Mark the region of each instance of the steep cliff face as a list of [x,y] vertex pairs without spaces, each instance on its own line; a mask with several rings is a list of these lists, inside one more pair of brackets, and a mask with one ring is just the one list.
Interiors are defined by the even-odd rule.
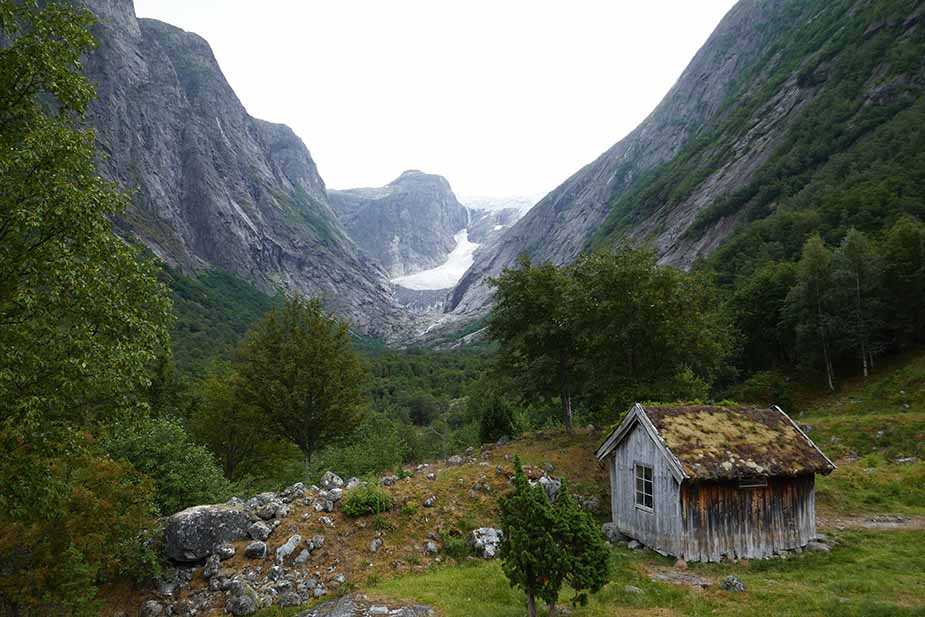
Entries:
[[392,278],[408,275],[437,266],[444,262],[456,244],[454,236],[468,225],[469,212],[457,199],[445,178],[410,169],[385,187],[328,191],[331,203],[354,242],[383,266]]
[[[497,241],[479,252],[473,265],[453,293],[447,307],[462,316],[484,313],[492,298],[485,280],[511,265],[524,251],[538,260],[566,263],[590,247],[609,247],[627,241],[653,244],[663,262],[687,268],[699,257],[711,254],[741,225],[772,210],[774,199],[764,199],[771,192],[778,197],[800,184],[778,186],[782,176],[804,175],[851,142],[850,134],[826,153],[804,148],[784,166],[775,162],[814,131],[871,126],[888,118],[895,111],[877,107],[877,92],[885,88],[895,100],[915,100],[914,87],[922,68],[921,56],[900,50],[904,40],[921,34],[921,2],[898,0],[741,0],[726,16],[662,102],[636,130],[555,189]],[[858,112],[844,115],[841,128],[826,116],[844,105],[856,106]],[[861,61],[858,49],[881,60],[874,62]],[[760,207],[753,207],[752,198],[763,200]]]
[[248,114],[225,79],[205,39],[155,20],[136,18],[131,0],[82,0],[99,19],[94,31],[100,46],[85,62],[87,75],[97,88],[98,98],[88,114],[106,158],[101,163],[101,173],[136,192],[132,208],[115,224],[121,233],[137,237],[163,260],[189,273],[212,265],[222,268],[271,293],[279,289],[324,296],[328,305],[366,334],[389,337],[400,320],[384,272],[351,242],[329,204],[324,184],[305,145],[288,127],[257,120]]

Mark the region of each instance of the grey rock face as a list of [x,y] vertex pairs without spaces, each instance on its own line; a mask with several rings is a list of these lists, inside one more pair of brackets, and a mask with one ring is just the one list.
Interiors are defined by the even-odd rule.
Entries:
[[442,264],[456,245],[454,235],[469,224],[469,212],[457,199],[445,178],[410,169],[386,187],[328,191],[331,204],[345,226],[350,237],[365,251],[380,263],[392,278],[428,269]]
[[169,517],[165,531],[165,549],[167,557],[178,562],[193,562],[202,560],[210,555],[216,545],[245,538],[250,521],[246,513],[241,509],[222,505],[207,505],[189,508]]
[[[579,255],[605,219],[615,201],[647,173],[672,160],[694,138],[723,119],[724,105],[746,70],[757,69],[753,81],[756,88],[764,84],[762,77],[772,71],[774,59],[765,66],[758,66],[772,44],[808,15],[783,3],[747,0],[732,8],[662,102],[634,131],[552,191],[493,243],[484,244],[476,254],[474,264],[459,283],[447,303],[447,310],[460,315],[479,316],[489,309],[493,293],[486,281],[514,264],[521,253],[527,253],[536,260],[565,264]],[[762,161],[768,157],[780,132],[796,115],[812,92],[788,83],[774,102],[755,112],[754,129],[735,146],[736,157],[707,179],[691,199],[669,211],[657,211],[647,218],[629,222],[629,237],[655,241],[656,250],[665,262],[683,266],[690,265],[697,256],[709,253],[729,231],[729,227],[713,230],[701,244],[692,245],[681,237],[699,211],[752,175]],[[812,11],[814,3],[805,3],[804,11]]]
[[93,32],[100,45],[83,63],[98,95],[87,116],[107,157],[99,163],[101,174],[137,192],[132,206],[115,224],[120,234],[138,237],[156,256],[188,273],[215,265],[272,294],[280,288],[327,298],[331,307],[365,333],[388,337],[402,318],[392,301],[386,274],[354,245],[330,207],[323,182],[305,145],[289,128],[250,117],[223,76],[207,42],[196,35],[152,19],[136,19],[131,0],[79,0],[99,18]]

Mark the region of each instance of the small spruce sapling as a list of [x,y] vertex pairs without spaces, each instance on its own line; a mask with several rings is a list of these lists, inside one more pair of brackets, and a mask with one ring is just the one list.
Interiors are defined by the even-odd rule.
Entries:
[[528,617],[535,617],[537,613],[537,598],[545,602],[550,615],[554,615],[560,591],[564,584],[568,584],[577,592],[572,603],[586,605],[588,592],[594,593],[601,589],[609,576],[609,554],[590,514],[580,510],[576,501],[570,496],[565,481],[555,503],[550,503],[540,485],[530,486],[518,458],[515,462],[514,491],[500,500],[502,540],[500,552],[503,569],[512,586],[523,589],[527,597]]

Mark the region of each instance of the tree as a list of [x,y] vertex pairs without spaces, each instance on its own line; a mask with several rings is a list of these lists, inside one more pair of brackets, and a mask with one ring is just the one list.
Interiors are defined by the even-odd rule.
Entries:
[[880,250],[883,262],[883,277],[886,321],[890,324],[896,345],[901,348],[910,347],[925,341],[925,224],[911,217],[903,217],[887,232]]
[[638,400],[671,400],[701,398],[707,395],[711,384],[726,370],[726,360],[732,351],[732,336],[717,293],[710,280],[699,274],[686,273],[668,266],[659,266],[653,250],[625,247],[614,251],[581,256],[572,266],[573,290],[572,311],[581,334],[583,372],[587,377],[585,396],[591,405],[608,413],[615,408],[621,410]]
[[517,457],[515,461],[514,490],[499,501],[502,538],[500,553],[502,567],[511,585],[525,591],[529,617],[537,616],[537,599],[546,602],[550,616],[554,614],[560,591],[564,584],[569,584],[576,592],[575,603],[585,604],[588,591],[595,593],[603,587],[609,574],[609,553],[591,515],[581,510],[569,492],[565,481],[555,503],[551,505],[541,485],[530,486]]
[[575,392],[580,390],[584,378],[579,369],[579,334],[571,300],[573,296],[572,281],[566,270],[547,263],[535,266],[527,256],[521,256],[516,269],[505,269],[499,277],[490,281],[496,289],[495,303],[488,324],[489,337],[500,343],[497,366],[512,377],[523,397],[528,400],[559,398],[566,427],[570,433],[574,432],[572,398]]
[[259,410],[239,397],[238,375],[227,365],[213,365],[199,388],[199,404],[193,412],[189,422],[190,432],[197,441],[205,446],[217,457],[226,479],[233,480],[239,476],[242,467],[250,467],[260,463],[265,453],[265,442],[269,436]]
[[499,394],[487,393],[484,397],[470,397],[469,402],[475,414],[479,419],[479,436],[482,443],[494,442],[503,437],[511,437],[515,435],[516,431],[513,412],[509,403]]
[[129,198],[96,174],[94,134],[81,128],[81,120],[94,91],[81,73],[80,59],[95,44],[89,30],[93,16],[66,3],[0,0],[0,564],[0,613],[21,615],[96,614],[95,586],[100,578],[135,570],[136,557],[145,551],[140,534],[151,521],[151,485],[134,470],[107,457],[90,436],[116,412],[129,407],[144,408],[149,382],[148,368],[166,343],[169,302],[150,262],[141,258],[139,251],[114,235],[108,219],[128,206]]
[[102,446],[113,459],[126,461],[153,481],[156,490],[155,503],[159,514],[166,516],[194,505],[218,502],[228,498],[230,488],[211,454],[206,448],[195,443],[176,419],[141,417],[119,419],[110,426],[102,442]]
[[851,350],[855,352],[861,364],[864,377],[868,376],[874,360],[874,355],[882,348],[876,337],[881,328],[880,285],[881,269],[879,257],[875,253],[865,235],[852,228],[836,251],[833,258],[834,280],[836,287],[836,305],[843,316],[840,321],[845,327],[844,344]]
[[788,296],[788,313],[795,324],[799,343],[808,349],[815,347],[821,354],[826,377],[826,384],[830,391],[834,391],[834,374],[831,349],[835,320],[832,308],[833,288],[833,276],[832,255],[818,234],[811,237],[806,241],[798,267],[796,284]]
[[285,299],[279,307],[273,309],[249,331],[236,353],[235,368],[239,377],[237,390],[241,402],[258,410],[269,429],[298,446],[307,464],[316,450],[353,431],[363,419],[367,407],[363,389],[366,378],[366,370],[352,346],[346,324],[327,314],[318,300],[306,300],[296,295]]

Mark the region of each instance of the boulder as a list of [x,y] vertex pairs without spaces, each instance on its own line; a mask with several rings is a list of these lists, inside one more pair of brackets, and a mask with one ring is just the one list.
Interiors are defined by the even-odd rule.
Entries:
[[458,466],[463,464],[464,460],[462,456],[458,455],[452,455],[447,460],[447,464],[451,466]]
[[554,502],[556,500],[561,489],[561,481],[548,476],[543,476],[538,481],[543,490],[550,502]]
[[423,506],[427,508],[430,508],[435,507],[437,499],[436,496],[428,496],[423,502]]
[[267,523],[261,520],[250,525],[247,530],[247,534],[251,539],[261,541],[266,541],[273,530]]
[[207,505],[188,508],[169,517],[165,531],[165,551],[168,558],[178,562],[195,562],[200,561],[211,555],[216,545],[246,538],[248,527],[250,523],[247,513],[239,507],[223,505]]
[[231,597],[227,600],[225,605],[226,611],[237,617],[241,617],[255,613],[259,606],[257,594],[250,586],[242,582],[238,582],[233,586]]
[[267,546],[265,542],[261,541],[253,541],[246,546],[244,552],[245,557],[252,559],[261,559],[265,557],[267,553]]
[[609,543],[614,544],[627,541],[628,539],[619,529],[616,523],[608,522],[602,525],[601,529],[603,534]]
[[370,542],[369,549],[371,553],[377,553],[383,544],[383,541],[379,538],[375,538]]
[[496,557],[500,548],[502,534],[500,530],[485,527],[476,529],[470,532],[467,543],[472,549],[475,555],[484,559],[491,559]]
[[276,563],[281,563],[294,552],[303,539],[299,534],[295,534],[290,536],[287,541],[276,549]]
[[209,557],[203,570],[203,578],[208,579],[218,573],[221,567],[220,563],[220,559],[218,554],[214,554]]
[[348,479],[346,483],[343,488],[348,491],[353,489],[359,486],[361,482],[359,478],[353,477]]
[[160,603],[154,600],[149,600],[142,605],[140,612],[140,617],[159,617],[164,614],[165,609]]
[[333,488],[344,488],[344,481],[336,474],[331,471],[326,471],[322,477],[320,482],[322,489],[329,490]]
[[726,591],[737,593],[745,592],[745,586],[735,575],[729,575],[724,579],[720,585],[720,588]]
[[831,552],[831,547],[823,542],[815,541],[810,541],[805,547],[806,552],[812,552],[827,553]]

